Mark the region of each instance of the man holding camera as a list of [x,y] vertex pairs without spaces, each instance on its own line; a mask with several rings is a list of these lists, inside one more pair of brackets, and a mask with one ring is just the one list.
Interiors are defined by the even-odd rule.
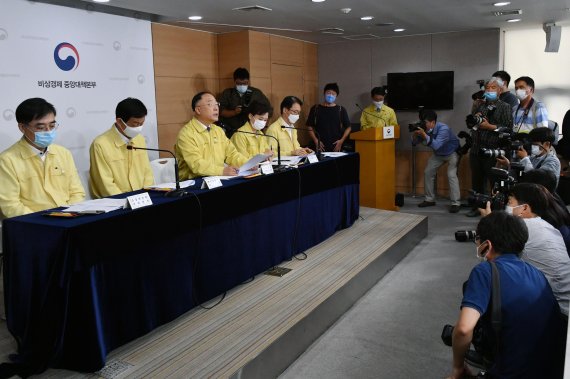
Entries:
[[230,138],[233,133],[248,121],[248,113],[247,109],[250,103],[254,101],[270,105],[269,101],[262,91],[249,85],[250,81],[250,74],[246,68],[238,68],[234,71],[233,76],[235,87],[225,89],[220,96],[219,100],[221,113],[220,121],[226,130],[227,137]]
[[[538,269],[520,259],[521,253],[529,236],[528,230],[522,219],[499,211],[490,213],[479,222],[476,233],[476,254],[479,259],[494,262],[499,274],[499,290],[501,307],[500,334],[494,338],[495,342],[494,363],[488,372],[491,378],[515,377],[520,378],[553,378],[562,377],[564,358],[564,344],[565,336],[563,322],[557,302],[545,277]],[[454,328],[452,336],[453,361],[452,372],[448,378],[457,379],[471,374],[465,364],[465,358],[473,339],[473,332],[480,319],[489,321],[491,311],[489,306],[492,288],[492,268],[490,263],[483,262],[473,268],[465,287],[459,318]],[[487,329],[494,336],[493,329]]]
[[[506,132],[511,132],[513,124],[512,111],[510,105],[504,102],[499,99],[502,89],[498,77],[494,77],[485,83],[484,101],[477,106],[471,114],[467,116],[466,121],[467,127],[472,130],[473,144],[470,151],[470,165],[472,177],[472,188],[475,192],[482,193],[487,193],[486,188],[486,182],[492,186],[491,168],[495,166],[495,158],[482,156],[480,153],[480,148],[491,149],[497,149],[499,146],[499,131]],[[479,212],[475,207],[466,215],[470,217],[479,216]]]
[[417,206],[421,207],[427,207],[435,205],[434,181],[438,168],[445,163],[449,163],[447,173],[448,177],[451,205],[448,212],[457,213],[460,209],[460,195],[459,184],[457,174],[458,155],[456,152],[459,146],[459,141],[457,137],[449,127],[445,124],[437,121],[437,115],[435,111],[427,109],[422,111],[420,118],[422,119],[419,124],[410,125],[410,128],[414,127],[415,129],[412,133],[412,144],[415,145],[420,142],[433,149],[434,154],[429,158],[424,174],[425,200]]
[[[528,137],[532,143],[530,153],[523,148],[518,149],[516,153],[525,172],[534,169],[538,169],[548,171],[555,175],[557,184],[560,176],[561,164],[555,152],[552,148],[555,136],[551,129],[544,127],[539,127],[530,131]],[[497,164],[505,167],[509,167],[510,163],[509,159],[503,156],[497,157]]]

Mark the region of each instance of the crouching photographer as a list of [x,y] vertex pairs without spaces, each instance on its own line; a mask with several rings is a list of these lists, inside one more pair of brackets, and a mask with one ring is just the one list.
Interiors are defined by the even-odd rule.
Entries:
[[447,174],[448,176],[451,205],[448,211],[452,213],[457,213],[460,209],[460,196],[459,183],[457,175],[457,166],[459,158],[457,151],[459,147],[459,141],[457,137],[449,127],[445,124],[437,121],[437,115],[435,111],[427,109],[422,111],[420,115],[421,119],[419,123],[408,125],[412,134],[412,143],[414,146],[420,142],[433,149],[433,154],[429,159],[424,172],[425,200],[417,206],[422,207],[435,206],[434,181],[438,168],[448,162]]
[[[560,175],[561,165],[556,153],[552,147],[555,138],[552,129],[541,127],[530,131],[528,138],[532,144],[528,147],[522,147],[516,150],[516,155],[519,160],[520,164],[525,172],[535,169],[550,171],[556,176],[557,182]],[[511,163],[507,157],[500,155],[497,159],[497,163],[504,167],[510,167]]]
[[565,337],[563,322],[557,302],[544,275],[534,267],[519,258],[529,237],[528,229],[522,219],[498,210],[481,219],[476,229],[476,254],[478,259],[485,260],[473,268],[465,285],[459,318],[452,331],[451,342],[453,353],[452,371],[449,378],[455,379],[474,376],[467,365],[472,362],[465,359],[474,356],[471,344],[475,343],[475,352],[485,357],[485,377],[498,378],[508,377],[527,378],[555,378],[562,377],[564,358],[564,350],[563,346]]

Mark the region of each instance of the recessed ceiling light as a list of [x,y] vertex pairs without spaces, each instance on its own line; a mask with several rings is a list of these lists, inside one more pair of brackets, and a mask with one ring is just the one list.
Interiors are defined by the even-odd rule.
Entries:
[[94,2],[101,3],[105,3],[111,1],[109,0],[93,0]]
[[508,19],[505,21],[512,23],[521,21],[521,19],[519,18],[514,18],[512,19]]
[[506,1],[504,2],[498,2],[493,4],[494,6],[499,7],[505,6],[510,4],[511,2]]
[[202,16],[189,16],[188,18],[190,19],[188,20],[197,21],[202,19]]
[[375,17],[371,16],[364,16],[360,18],[362,19],[360,20],[366,21],[371,20]]
[[398,28],[393,30],[395,32],[402,32],[406,30],[403,28]]
[[312,2],[323,2],[326,0],[312,0]]

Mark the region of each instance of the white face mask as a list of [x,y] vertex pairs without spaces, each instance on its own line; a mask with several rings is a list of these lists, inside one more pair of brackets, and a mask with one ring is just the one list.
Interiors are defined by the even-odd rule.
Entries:
[[259,119],[255,119],[252,125],[253,128],[257,130],[261,130],[265,127],[266,123],[267,122]]
[[248,89],[248,85],[236,85],[236,89],[240,94],[244,94],[247,90]]
[[518,89],[517,91],[516,89],[516,96],[520,101],[524,100],[527,96],[527,94],[526,90],[522,89]]
[[523,205],[513,206],[515,207],[509,206],[510,205],[505,206],[505,212],[508,214],[513,215],[513,211],[514,209],[525,205],[526,204],[521,204]]
[[142,125],[138,127],[131,127],[126,124],[123,120],[121,120],[125,128],[123,131],[123,132],[127,137],[132,138],[136,137],[138,135],[142,132],[143,128],[143,126]]
[[290,123],[293,124],[297,121],[299,120],[300,116],[297,114],[290,114],[288,117]]
[[383,101],[378,101],[380,102],[373,101],[373,102],[376,107],[377,108],[381,108],[383,105]]
[[476,247],[476,254],[477,258],[481,261],[485,261],[487,260],[486,256],[488,252],[488,245],[487,248],[486,246],[487,250],[484,255],[481,255],[479,250],[481,246],[482,246],[487,243],[485,242],[484,242],[477,246]]
[[536,145],[532,145],[531,150],[531,151],[530,155],[534,157],[539,156],[541,152],[541,147]]

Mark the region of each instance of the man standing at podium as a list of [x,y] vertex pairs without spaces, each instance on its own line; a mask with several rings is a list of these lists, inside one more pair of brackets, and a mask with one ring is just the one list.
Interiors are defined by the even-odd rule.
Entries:
[[455,152],[459,146],[459,141],[457,137],[447,125],[437,121],[437,115],[435,111],[426,109],[421,112],[421,121],[417,124],[416,129],[412,134],[412,144],[415,145],[420,142],[433,149],[434,154],[429,159],[424,174],[425,200],[417,206],[422,207],[435,206],[434,181],[438,168],[448,162],[448,168],[447,172],[449,183],[449,189],[451,204],[449,212],[456,213],[460,210],[460,195],[459,184],[457,176],[457,167],[459,155]]
[[396,115],[393,109],[384,104],[386,93],[386,87],[375,87],[371,90],[372,104],[365,108],[362,112],[360,120],[361,126],[361,130],[365,130],[374,127],[396,126],[397,122]]

